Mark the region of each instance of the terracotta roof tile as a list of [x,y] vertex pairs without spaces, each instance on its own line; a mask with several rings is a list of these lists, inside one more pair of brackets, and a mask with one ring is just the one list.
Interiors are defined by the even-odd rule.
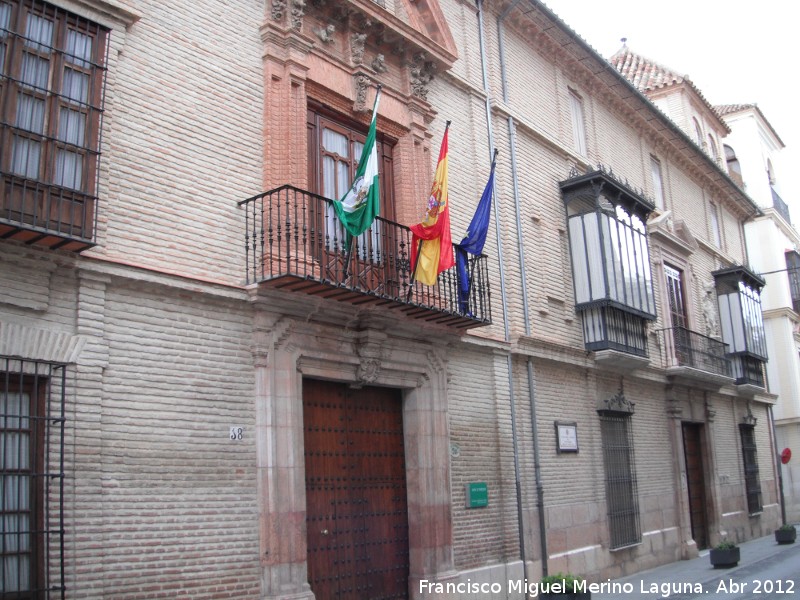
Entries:
[[756,108],[756,104],[752,103],[750,104],[737,104],[715,105],[714,107],[717,112],[722,116],[744,110]]
[[625,44],[621,49],[614,54],[608,61],[640,91],[644,92],[682,83],[686,78],[675,73],[663,66],[631,51]]
[[786,146],[776,131],[760,109],[757,104],[753,103],[748,104],[737,104],[715,105],[714,108],[720,116],[724,117],[724,116],[743,111],[751,110],[757,113],[764,123],[774,136],[782,148]]
[[702,93],[694,84],[687,75],[679,75],[668,68],[630,50],[625,44],[607,61],[642,93],[646,95],[650,92],[665,89],[674,85],[686,84],[696,94],[727,132],[730,131],[726,123],[721,119],[721,115],[709,102]]

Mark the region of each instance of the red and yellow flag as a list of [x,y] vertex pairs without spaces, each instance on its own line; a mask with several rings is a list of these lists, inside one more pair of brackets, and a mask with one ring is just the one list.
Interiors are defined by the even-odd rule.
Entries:
[[454,266],[454,260],[450,227],[448,188],[448,139],[449,121],[443,138],[436,171],[425,218],[421,223],[410,227],[413,234],[412,247],[412,262],[414,279],[428,285],[435,285],[439,273]]

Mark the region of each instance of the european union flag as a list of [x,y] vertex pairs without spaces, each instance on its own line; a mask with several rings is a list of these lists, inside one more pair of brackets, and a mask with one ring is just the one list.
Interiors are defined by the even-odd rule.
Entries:
[[493,184],[496,161],[493,161],[489,178],[472,220],[463,239],[460,244],[454,245],[456,258],[456,262],[459,284],[459,304],[462,314],[467,315],[471,314],[469,307],[469,299],[473,275],[469,267],[468,253],[476,256],[482,253],[488,231],[493,191]]

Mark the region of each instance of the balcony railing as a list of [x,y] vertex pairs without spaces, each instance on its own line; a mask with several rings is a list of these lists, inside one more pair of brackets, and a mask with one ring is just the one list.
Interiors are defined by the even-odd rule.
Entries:
[[370,229],[347,245],[345,232],[334,211],[332,203],[327,198],[286,185],[239,202],[246,212],[246,283],[259,283],[275,288],[319,296],[358,305],[373,304],[401,312],[410,318],[435,322],[462,329],[491,324],[491,318],[487,260],[485,256],[470,257],[467,270],[468,290],[460,285],[456,268],[441,273],[435,285],[429,286],[413,281],[410,262],[411,234],[409,228],[378,216]]
[[666,349],[665,356],[665,368],[671,368],[682,367],[694,369],[712,375],[727,378],[733,378],[731,361],[727,355],[728,351],[728,345],[721,341],[681,327],[666,328],[659,331],[663,336]]

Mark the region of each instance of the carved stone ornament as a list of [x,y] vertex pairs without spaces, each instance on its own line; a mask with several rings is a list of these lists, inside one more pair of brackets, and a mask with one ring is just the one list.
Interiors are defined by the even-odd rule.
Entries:
[[273,20],[278,21],[282,21],[287,7],[287,0],[272,0],[272,8],[271,15]]
[[428,84],[433,80],[434,74],[434,70],[433,63],[425,60],[425,56],[422,53],[415,55],[409,68],[409,72],[411,89],[412,94],[427,102],[428,88]]
[[380,373],[381,367],[381,361],[376,358],[371,358],[367,359],[362,359],[358,367],[357,376],[358,382],[363,385],[369,385],[376,382]]
[[313,33],[324,43],[329,44],[335,42],[335,27],[333,24],[329,24],[324,28],[313,29]]
[[291,13],[291,23],[293,28],[299,30],[302,26],[302,21],[305,14],[306,2],[305,0],[291,0],[292,4]]
[[362,112],[371,109],[366,105],[367,90],[371,84],[371,79],[366,75],[362,73],[359,73],[354,76],[355,90],[355,101],[354,110],[357,112]]
[[741,421],[743,425],[751,426],[755,426],[757,423],[757,418],[753,414],[749,402],[747,408],[747,413],[743,416]]
[[388,68],[385,63],[385,58],[383,54],[378,54],[372,62],[371,67],[378,73],[384,73],[388,71]]
[[714,422],[716,414],[716,410],[709,400],[706,397],[705,403],[706,420],[710,423]]
[[367,33],[353,33],[350,40],[351,46],[351,53],[353,64],[362,64],[367,36]]
[[704,294],[701,303],[705,320],[706,334],[708,337],[719,338],[720,334],[717,301],[715,284],[712,282],[704,284]]
[[672,397],[667,399],[666,407],[666,411],[670,418],[675,419],[682,419],[683,415],[683,406],[677,398]]
[[598,401],[597,413],[616,413],[627,414],[629,415],[634,413],[634,403],[629,401],[625,396],[622,390],[620,389],[617,394],[607,399]]

